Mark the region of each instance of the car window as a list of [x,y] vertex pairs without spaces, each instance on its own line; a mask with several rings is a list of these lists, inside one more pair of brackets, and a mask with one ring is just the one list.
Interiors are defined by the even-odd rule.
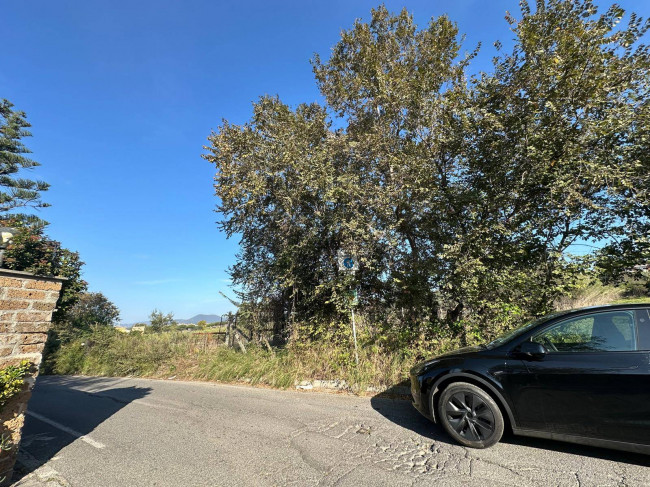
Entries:
[[559,312],[555,312],[536,319],[505,333],[486,345],[485,348],[492,349],[514,339],[519,336],[536,327],[540,324],[544,322],[568,313],[568,311],[563,311]]
[[641,309],[637,311],[638,335],[638,350],[650,350],[650,309]]
[[563,321],[533,337],[532,341],[542,343],[551,352],[592,352],[615,351],[631,351],[637,349],[636,342],[637,337],[635,319],[635,313],[631,311],[613,311],[584,315]]

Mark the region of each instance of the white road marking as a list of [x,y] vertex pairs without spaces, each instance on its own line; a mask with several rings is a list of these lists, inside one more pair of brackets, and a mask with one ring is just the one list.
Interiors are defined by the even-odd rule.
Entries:
[[28,410],[25,413],[33,417],[73,436],[83,441],[96,448],[101,449],[105,448],[104,444],[93,439],[68,427],[34,412]]

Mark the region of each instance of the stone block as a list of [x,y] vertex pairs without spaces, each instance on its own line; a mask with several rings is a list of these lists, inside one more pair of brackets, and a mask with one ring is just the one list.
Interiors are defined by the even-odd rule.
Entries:
[[29,301],[19,300],[7,299],[0,301],[0,310],[16,310],[27,309],[29,306]]
[[40,311],[29,311],[25,312],[18,312],[16,316],[16,320],[22,322],[36,322],[49,321],[51,318],[51,313]]
[[21,344],[26,345],[33,345],[37,343],[45,343],[45,340],[47,340],[47,333],[25,333],[20,335],[21,341],[20,339]]
[[19,335],[14,333],[11,333],[7,334],[0,334],[0,346],[5,345],[14,345],[21,341]]
[[59,296],[59,292],[57,291],[45,291],[46,296],[45,297],[44,302],[52,303],[56,303],[58,300]]
[[52,301],[33,301],[31,304],[31,309],[43,311],[47,311],[52,312],[54,309],[56,305],[56,300]]
[[42,322],[16,322],[14,325],[14,331],[18,333],[47,333],[50,327],[50,324],[47,320]]
[[[15,347],[12,345],[0,345],[0,359],[1,359],[5,357],[9,357],[13,355],[14,349]],[[2,368],[3,367],[7,365],[1,364]]]
[[30,280],[25,283],[25,288],[28,289],[48,290],[55,291],[60,291],[62,284],[61,282],[49,281],[34,280]]
[[21,343],[24,345],[36,344],[45,343],[47,337],[47,333],[26,333],[21,335]]
[[44,342],[39,344],[18,345],[18,353],[22,354],[37,353],[41,353],[44,347]]
[[23,281],[18,279],[5,277],[0,277],[0,287],[5,288],[22,288],[23,284]]
[[36,300],[41,300],[45,299],[46,295],[44,291],[33,290],[27,289],[7,289],[5,293],[6,298],[14,298]]

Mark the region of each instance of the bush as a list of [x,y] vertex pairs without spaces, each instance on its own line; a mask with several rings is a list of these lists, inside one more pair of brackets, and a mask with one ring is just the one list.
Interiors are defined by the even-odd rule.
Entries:
[[24,379],[30,372],[32,368],[32,364],[29,361],[25,360],[18,365],[13,365],[0,369],[0,408],[2,408],[10,399],[21,391],[24,385]]

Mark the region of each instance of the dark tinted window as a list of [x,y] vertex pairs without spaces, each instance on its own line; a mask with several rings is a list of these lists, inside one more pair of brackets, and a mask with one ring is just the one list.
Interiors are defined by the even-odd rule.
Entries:
[[591,352],[614,351],[629,351],[636,350],[636,337],[635,312],[626,310],[589,314],[566,320],[559,323],[533,337],[533,341],[544,344],[550,352]]
[[562,311],[560,312],[555,312],[529,322],[519,327],[509,331],[499,337],[486,345],[486,348],[491,349],[501,345],[521,335],[540,324],[551,319],[568,313],[568,311]]
[[638,335],[638,350],[650,350],[650,309],[641,309],[637,311]]

